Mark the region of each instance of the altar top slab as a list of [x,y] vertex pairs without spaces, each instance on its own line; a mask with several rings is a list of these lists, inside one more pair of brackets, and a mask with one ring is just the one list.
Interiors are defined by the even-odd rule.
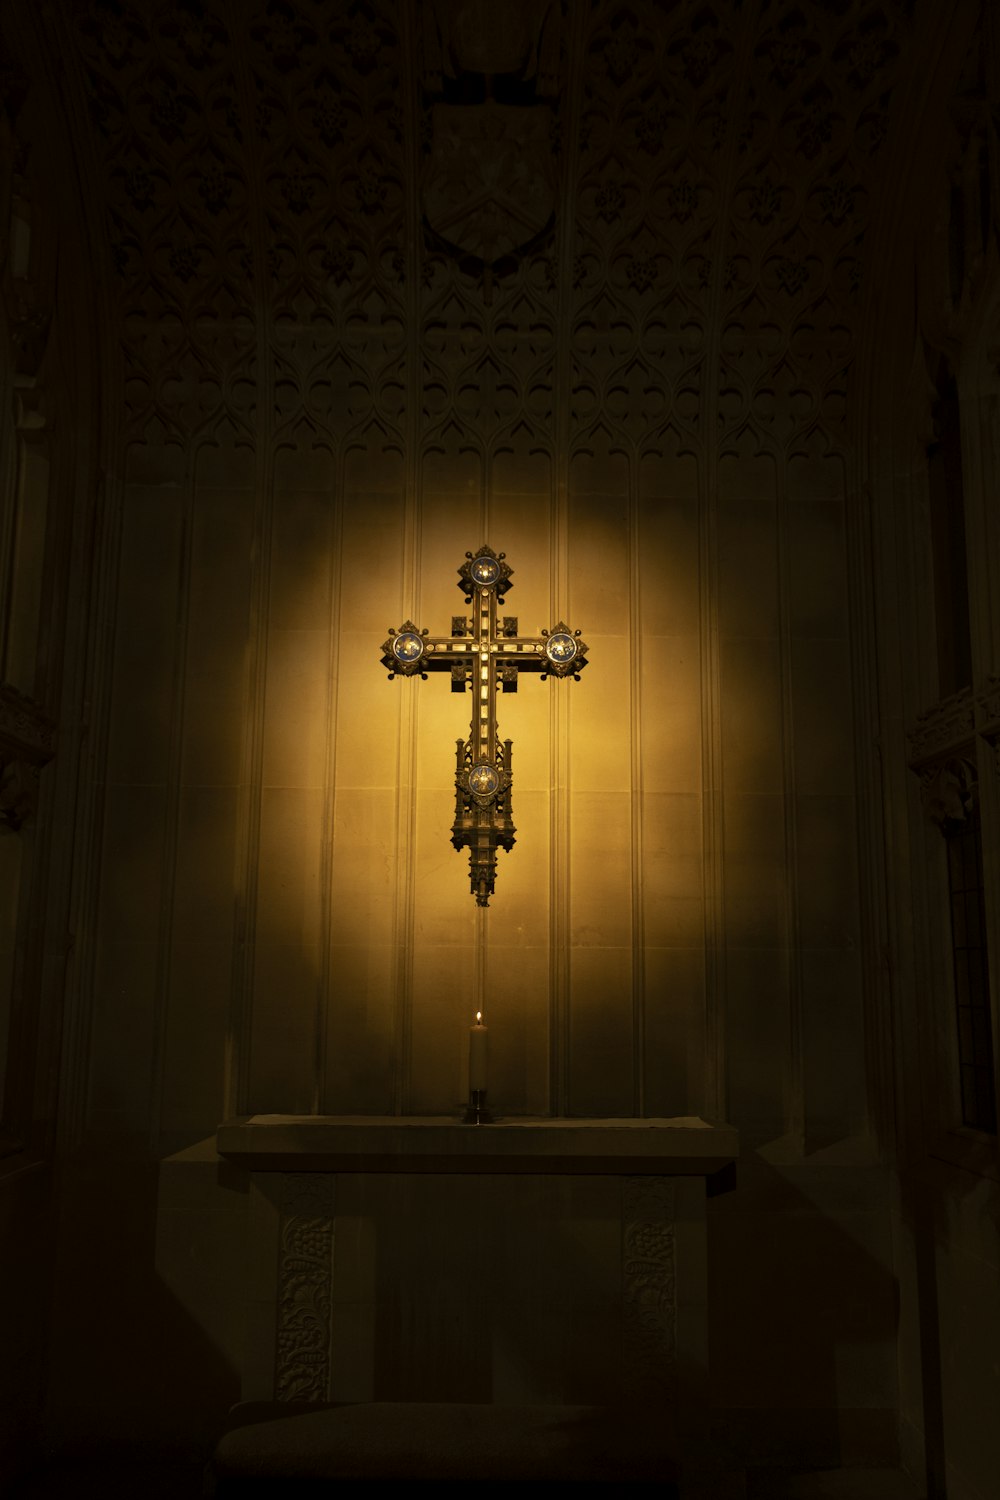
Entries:
[[218,1154],[253,1171],[666,1175],[711,1175],[731,1163],[739,1153],[738,1131],[732,1126],[707,1122],[697,1117],[604,1119],[528,1118],[502,1119],[487,1125],[466,1125],[446,1116],[316,1116],[261,1114],[223,1122],[217,1133]]

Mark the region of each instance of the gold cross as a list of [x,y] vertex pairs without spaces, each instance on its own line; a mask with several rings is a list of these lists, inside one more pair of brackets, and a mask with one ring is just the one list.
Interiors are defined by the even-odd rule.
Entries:
[[410,620],[391,632],[382,649],[382,662],[390,676],[427,677],[431,671],[450,671],[452,691],[473,690],[473,707],[469,740],[456,742],[456,808],[451,840],[456,850],[469,847],[471,888],[479,906],[487,906],[495,884],[497,846],[509,851],[516,840],[511,807],[512,741],[498,739],[496,691],[515,692],[521,671],[536,671],[545,677],[578,677],[588,661],[580,633],[562,622],[537,637],[519,635],[516,616],[498,616],[498,607],[511,584],[511,570],[504,555],[484,545],[459,568],[459,583],[473,616],[453,616],[451,637],[433,637]]

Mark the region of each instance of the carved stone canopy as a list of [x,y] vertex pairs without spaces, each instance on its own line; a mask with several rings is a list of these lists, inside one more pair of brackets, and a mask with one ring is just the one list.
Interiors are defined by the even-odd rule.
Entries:
[[909,760],[912,769],[917,769],[925,762],[933,758],[939,758],[949,752],[956,753],[972,740],[975,730],[975,713],[972,692],[968,689],[964,689],[931,706],[919,715],[916,723],[907,736],[910,748]]
[[983,741],[989,746],[996,769],[1000,774],[1000,677],[990,676],[977,693],[967,688],[933,705],[922,713],[908,734],[910,767],[920,778],[922,800],[927,815],[946,835],[957,831],[967,822],[978,795],[977,743]]

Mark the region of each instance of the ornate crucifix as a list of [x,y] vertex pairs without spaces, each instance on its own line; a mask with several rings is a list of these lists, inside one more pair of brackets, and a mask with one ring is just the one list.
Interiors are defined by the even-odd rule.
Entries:
[[580,640],[580,633],[561,622],[538,637],[519,636],[516,616],[498,616],[498,604],[511,586],[511,570],[504,556],[483,545],[476,554],[467,551],[458,585],[473,610],[472,617],[452,616],[451,637],[432,637],[411,621],[391,630],[381,658],[391,680],[396,676],[427,678],[430,671],[450,671],[452,692],[473,691],[473,709],[469,740],[456,742],[456,807],[451,839],[456,850],[469,847],[471,888],[479,906],[487,906],[495,884],[497,846],[510,851],[515,841],[511,802],[512,768],[512,741],[498,739],[496,691],[516,692],[520,671],[539,671],[541,676],[572,677],[576,680],[586,663],[587,646]]

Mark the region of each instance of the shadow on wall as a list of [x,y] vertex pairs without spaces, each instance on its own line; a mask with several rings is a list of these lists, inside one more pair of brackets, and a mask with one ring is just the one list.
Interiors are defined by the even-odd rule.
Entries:
[[716,1442],[739,1466],[814,1467],[891,1464],[897,1460],[897,1280],[893,1274],[887,1172],[879,1163],[827,1164],[814,1160],[775,1167],[756,1155],[738,1166],[739,1189],[709,1202],[710,1353]]
[[[705,1280],[697,1224],[677,1206],[638,1213],[630,1193],[658,1186],[656,1179],[348,1176],[337,1179],[336,1198],[315,1212],[336,1215],[329,1394],[337,1400],[645,1403],[660,1421],[675,1404],[671,1385],[688,1394],[702,1375],[705,1358]],[[750,1159],[740,1169],[740,1188],[710,1203],[708,1296],[712,1380],[709,1399],[718,1416],[717,1443],[735,1466],[833,1467],[851,1463],[891,1464],[897,1459],[896,1280],[891,1271],[886,1171],[876,1163],[778,1168]],[[277,1179],[266,1184],[276,1240],[285,1191]],[[323,1302],[317,1268],[309,1285],[301,1281],[304,1315]],[[279,1254],[298,1255],[291,1270],[301,1271],[307,1240],[292,1233]],[[303,1233],[318,1238],[311,1208],[300,1222]],[[295,1291],[289,1277],[285,1313],[295,1317]],[[301,1360],[288,1373],[295,1379],[307,1369]]]
[[[620,1177],[441,1173],[299,1174],[260,1174],[255,1183],[251,1224],[252,1266],[247,1296],[261,1315],[248,1344],[249,1387],[254,1399],[301,1400],[615,1404],[631,1375],[668,1374],[677,1348],[674,1244],[681,1228],[672,1185]],[[630,1364],[623,1354],[638,1331],[628,1292],[638,1293],[640,1273],[645,1301],[641,1350]],[[626,1272],[626,1246],[639,1230],[654,1231],[640,1266]],[[643,1202],[636,1201],[633,1180],[646,1186]]]
[[972,1492],[977,1482],[989,1494],[1000,1464],[1000,1440],[994,1416],[1000,1396],[1000,1367],[997,1362],[996,1330],[1000,1324],[1000,1188],[994,1179],[927,1153],[916,1157],[901,1170],[897,1180],[901,1277],[906,1278],[910,1315],[900,1334],[903,1439],[923,1452],[928,1496]]
[[[704,1357],[704,1280],[685,1271],[684,1217],[674,1212],[674,1261],[661,1231],[667,1215],[638,1209],[628,1195],[649,1179],[406,1178],[349,1176],[338,1179],[330,1319],[330,1394],[337,1400],[622,1401],[644,1385],[660,1418],[671,1405],[670,1379],[695,1380]],[[264,1374],[275,1371],[277,1214],[269,1253],[252,1241],[245,1178],[218,1163],[212,1140],[161,1163],[91,1163],[78,1166],[65,1183],[49,1428],[58,1453],[86,1456],[108,1451],[200,1460],[209,1452],[259,1343]],[[738,1188],[709,1202],[709,1343],[718,1444],[735,1466],[887,1463],[896,1458],[896,1281],[891,1271],[886,1173],[879,1164],[772,1166],[756,1158],[740,1165]],[[671,1372],[661,1385],[653,1378],[657,1360]],[[263,1265],[264,1299],[254,1292]]]
[[229,1408],[239,1397],[239,1353],[242,1341],[245,1190],[217,1190],[215,1161],[186,1161],[182,1172],[173,1162],[75,1162],[64,1174],[47,1421],[49,1457],[96,1458],[109,1452],[132,1459],[161,1454],[196,1463],[206,1460]]

